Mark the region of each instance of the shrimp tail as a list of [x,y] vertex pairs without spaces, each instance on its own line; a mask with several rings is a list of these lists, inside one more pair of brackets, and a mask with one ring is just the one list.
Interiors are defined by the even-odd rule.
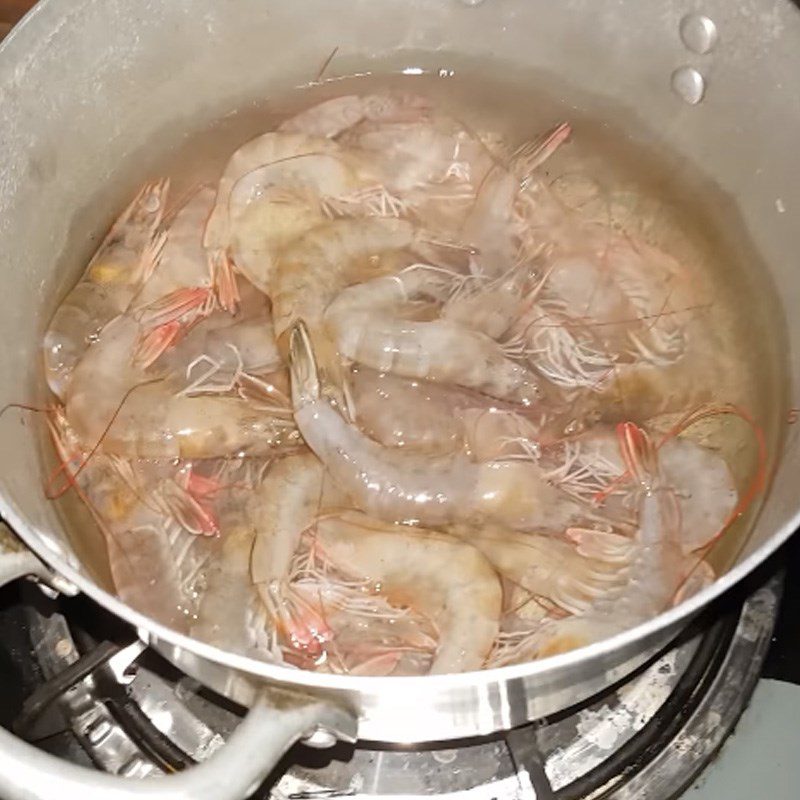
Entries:
[[555,153],[558,148],[571,136],[571,127],[569,123],[562,122],[536,140],[523,146],[515,153],[514,160],[517,166],[518,177],[522,186],[527,184],[536,170]]
[[134,354],[135,362],[145,368],[150,366],[185,334],[191,326],[201,319],[208,316],[215,308],[216,299],[209,289],[199,287],[178,289],[142,310],[139,318],[148,329],[139,337]]
[[296,410],[318,401],[321,396],[321,385],[315,356],[308,330],[304,322],[300,320],[294,324],[290,333],[289,352],[289,366],[291,381],[292,401]]
[[159,496],[170,516],[183,528],[193,534],[208,536],[220,534],[220,525],[214,502],[216,496],[223,487],[220,481],[214,478],[198,475],[191,466],[176,479],[167,481],[159,489]]
[[236,280],[233,262],[225,250],[220,251],[212,251],[209,258],[209,268],[212,285],[221,308],[232,314],[236,314],[241,299]]
[[617,435],[621,454],[629,475],[638,483],[648,489],[652,489],[652,481],[656,478],[658,471],[658,461],[655,447],[647,433],[635,423],[629,422],[622,422],[617,425]]
[[324,643],[332,640],[333,636],[322,612],[292,587],[283,582],[273,582],[268,585],[257,585],[257,590],[270,618],[275,626],[288,642],[289,651],[304,653],[315,658],[322,652]]
[[160,356],[176,343],[181,333],[181,325],[177,320],[162,324],[142,335],[134,351],[134,362],[146,369],[158,360]]

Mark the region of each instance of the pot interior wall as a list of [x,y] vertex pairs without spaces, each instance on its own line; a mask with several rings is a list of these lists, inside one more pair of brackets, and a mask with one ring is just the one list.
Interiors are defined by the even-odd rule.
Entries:
[[[721,40],[710,55],[694,56],[680,42],[679,23],[695,2],[488,0],[476,6],[463,0],[353,0],[347,4],[310,0],[295,4],[264,0],[237,0],[236,7],[204,0],[137,2],[119,0],[48,1],[5,44],[0,59],[0,138],[5,148],[0,170],[0,268],[7,298],[0,324],[0,403],[43,401],[39,348],[43,327],[58,298],[72,284],[106,226],[135,186],[147,179],[166,148],[179,145],[184,134],[257,98],[313,79],[334,47],[338,48],[332,74],[406,67],[443,68],[460,55],[520,65],[566,87],[578,87],[572,97],[595,97],[639,123],[633,130],[667,153],[676,170],[713,183],[721,205],[708,213],[738,219],[742,251],[753,254],[753,265],[767,264],[771,278],[759,271],[752,282],[768,305],[777,296],[785,309],[800,308],[800,285],[794,261],[800,249],[800,228],[793,222],[800,205],[800,163],[796,145],[800,120],[800,14],[788,0],[746,0],[738,4],[709,0],[702,8],[718,25]],[[102,582],[107,577],[95,554],[103,548],[87,537],[77,555],[60,535],[59,509],[42,500],[41,424],[9,412],[1,420],[0,488],[9,505],[28,522],[27,540],[41,536],[55,552],[69,558],[77,568],[94,554],[93,576]],[[786,429],[782,462],[768,501],[741,559],[790,524],[798,505],[793,476],[800,466],[796,429]],[[800,344],[800,321],[788,315],[784,341],[780,324],[752,330],[767,352],[794,365]],[[670,74],[684,63],[698,65],[709,80],[705,100],[693,107],[670,91]],[[800,376],[794,369],[787,393],[798,396]]]

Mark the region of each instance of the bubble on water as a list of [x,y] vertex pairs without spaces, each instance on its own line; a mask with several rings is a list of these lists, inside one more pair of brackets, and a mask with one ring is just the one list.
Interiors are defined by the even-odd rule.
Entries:
[[693,13],[685,16],[681,21],[679,27],[681,39],[686,47],[693,52],[702,55],[710,52],[716,44],[719,37],[716,25],[709,17],[701,14]]
[[452,77],[456,74],[454,70],[445,68],[440,68],[438,72],[439,77],[444,78]]
[[706,86],[704,77],[696,68],[688,66],[682,66],[674,71],[671,78],[671,85],[673,90],[682,100],[691,105],[699,104],[703,99],[705,94]]
[[485,1],[483,0],[460,0],[460,1],[463,5],[470,6],[477,6],[483,3]]

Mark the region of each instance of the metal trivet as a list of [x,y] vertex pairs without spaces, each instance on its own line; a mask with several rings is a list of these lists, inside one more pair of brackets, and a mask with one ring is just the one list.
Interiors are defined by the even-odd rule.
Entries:
[[[471,800],[625,800],[646,796],[650,800],[672,800],[693,782],[735,726],[755,687],[771,638],[783,585],[782,573],[743,596],[729,598],[689,630],[677,643],[631,678],[582,705],[527,726],[486,739],[410,749],[384,748],[370,744],[316,751],[297,745],[257,796],[288,800],[340,797],[366,798],[459,795]],[[51,735],[57,708],[93,762],[105,771],[136,777],[177,770],[219,748],[241,719],[241,710],[187,678],[131,637],[127,627],[84,598],[54,602],[38,598],[28,607],[30,638],[46,681],[27,699],[14,728],[34,741]]]

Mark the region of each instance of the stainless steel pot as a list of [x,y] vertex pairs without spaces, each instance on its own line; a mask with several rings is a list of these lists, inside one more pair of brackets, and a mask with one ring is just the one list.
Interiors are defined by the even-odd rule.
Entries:
[[[387,53],[409,53],[414,65],[446,66],[452,54],[505,59],[628,109],[661,142],[732,198],[745,228],[786,309],[800,308],[800,280],[795,261],[800,248],[800,230],[794,221],[800,205],[800,12],[787,0],[665,0],[484,0],[305,0],[300,4],[272,0],[43,0],[0,48],[0,233],[0,272],[7,284],[0,328],[0,404],[40,396],[39,348],[46,302],[72,281],[91,244],[87,236],[113,215],[115,177],[132,174],[141,162],[141,144],[189,126],[222,104],[245,103],[268,87],[306,82],[333,48],[358,69],[369,70]],[[309,735],[319,744],[352,737],[404,743],[474,736],[513,726],[581,700],[629,672],[668,642],[699,609],[732,586],[777,548],[800,523],[800,501],[794,477],[800,467],[800,449],[794,429],[786,438],[781,464],[753,535],[734,567],[709,589],[649,623],[591,647],[540,662],[478,673],[417,678],[359,678],[298,672],[224,652],[175,633],[127,607],[99,586],[67,539],[55,509],[42,499],[42,459],[35,425],[19,425],[7,417],[1,420],[0,512],[30,551],[3,555],[0,567],[5,580],[30,573],[61,591],[83,592],[137,628],[139,636],[192,676],[253,709],[229,745],[207,763],[178,776],[133,784],[63,764],[0,731],[0,794],[7,798],[63,796],[65,787],[88,799],[139,796],[240,797],[267,772],[292,740]],[[706,53],[707,39],[679,32],[684,16],[699,10],[716,24],[720,40]],[[674,71],[693,65],[707,80],[704,99],[696,73],[678,72],[677,85],[686,100],[670,88]],[[800,345],[800,321],[789,313],[787,335],[792,354]],[[792,359],[791,391],[797,396],[800,370]],[[97,199],[90,213],[78,214],[89,196]]]

